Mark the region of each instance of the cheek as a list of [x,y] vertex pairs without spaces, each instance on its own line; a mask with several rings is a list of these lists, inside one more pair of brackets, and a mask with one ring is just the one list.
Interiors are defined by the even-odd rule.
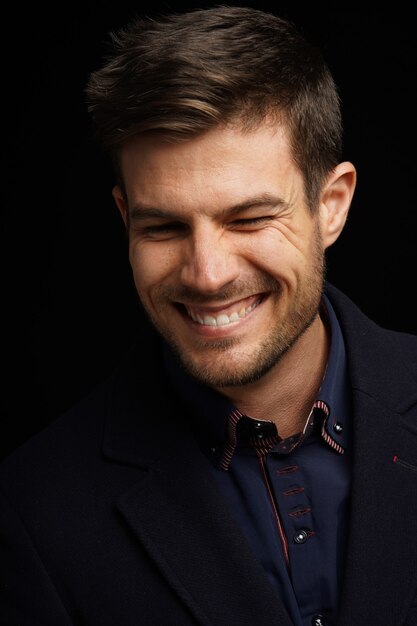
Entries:
[[137,289],[142,292],[147,289],[160,284],[175,271],[176,263],[171,252],[168,247],[146,242],[131,242],[129,252],[129,259]]
[[284,233],[275,229],[271,231],[264,231],[257,238],[247,242],[242,242],[241,252],[249,263],[260,271],[268,274],[283,283],[287,282],[288,286],[297,284],[308,271],[313,262],[314,252],[314,242],[300,236],[293,232],[289,233]]
[[256,237],[252,237],[246,241],[243,241],[240,250],[241,254],[253,265],[258,267],[258,268],[271,274],[284,273],[289,266],[294,262],[294,256],[298,253],[297,249],[293,246],[283,234],[275,231],[264,231]]

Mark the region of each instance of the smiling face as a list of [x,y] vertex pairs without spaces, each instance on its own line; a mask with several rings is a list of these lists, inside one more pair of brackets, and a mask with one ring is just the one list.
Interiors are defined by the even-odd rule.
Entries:
[[153,324],[171,346],[189,372],[203,383],[216,387],[247,384],[258,379],[271,369],[300,337],[314,332],[323,284],[324,248],[337,237],[329,233],[330,213],[324,204],[314,216],[305,204],[302,175],[292,161],[286,134],[281,126],[265,125],[246,134],[236,128],[217,128],[182,143],[168,143],[157,137],[141,137],[128,142],[121,151],[121,167],[127,200],[127,205],[119,188],[115,188],[114,196],[128,226],[129,238],[129,256],[138,295]]

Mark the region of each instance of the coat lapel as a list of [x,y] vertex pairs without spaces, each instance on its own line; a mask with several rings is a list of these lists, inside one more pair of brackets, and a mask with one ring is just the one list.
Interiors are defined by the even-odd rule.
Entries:
[[355,397],[356,415],[353,480],[349,542],[345,582],[339,626],[350,626],[354,624],[377,624],[383,626],[402,624],[416,590],[417,535],[417,438],[415,433],[408,432],[404,418],[375,402],[371,397],[358,393]]
[[210,476],[198,456],[187,451],[186,463],[179,462],[169,468],[155,470],[144,480],[120,499],[117,505],[169,584],[201,624],[205,626],[229,626],[236,623],[242,626],[252,626],[257,623],[284,626],[291,624],[280,602],[272,590],[261,566],[253,555],[218,494]]
[[142,479],[130,490],[119,497],[117,505],[123,516],[170,586],[201,626],[218,626],[266,624],[273,626],[292,626],[283,605],[272,589],[261,565],[254,556],[217,488],[209,469],[209,463],[190,434],[186,421],[182,419],[184,409],[170,392],[168,384],[161,377],[161,369],[154,367],[150,361],[145,374],[137,371],[134,362],[122,369],[114,385],[110,400],[109,416],[104,441],[104,453],[107,458],[143,468]]
[[363,316],[354,305],[341,294],[331,289],[330,295],[345,335],[353,398],[353,462],[351,510],[349,524],[349,537],[345,575],[338,626],[351,626],[355,624],[376,624],[386,626],[405,623],[405,617],[412,604],[417,584],[417,380],[404,361],[403,350],[411,353],[411,343],[404,338],[403,349],[399,346],[398,336],[394,342],[390,333],[379,328]]

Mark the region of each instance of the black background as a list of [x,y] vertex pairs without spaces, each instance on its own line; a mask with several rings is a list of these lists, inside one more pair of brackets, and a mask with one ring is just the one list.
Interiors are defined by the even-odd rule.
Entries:
[[[87,0],[81,4],[61,2],[49,8],[35,4],[10,6],[2,15],[2,67],[1,78],[3,167],[2,204],[3,296],[2,300],[3,358],[0,452],[3,457],[58,416],[108,374],[140,328],[141,319],[128,263],[124,229],[111,195],[113,175],[108,163],[94,142],[83,91],[90,72],[100,66],[109,33],[136,16],[211,5],[215,3],[137,2],[100,3]],[[346,228],[328,255],[328,278],[353,298],[365,313],[384,326],[416,334],[415,276],[417,263],[415,118],[416,40],[411,9],[402,10],[399,5],[367,12],[350,8],[296,8],[302,3],[230,2],[271,10],[295,22],[308,38],[320,47],[335,77],[343,103],[345,158],[354,162],[358,170],[358,185]]]

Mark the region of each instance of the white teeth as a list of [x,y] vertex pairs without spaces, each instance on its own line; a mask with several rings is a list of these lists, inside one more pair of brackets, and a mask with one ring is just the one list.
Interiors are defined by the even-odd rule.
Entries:
[[242,309],[238,312],[235,311],[229,315],[222,313],[216,317],[211,315],[207,315],[203,317],[193,312],[194,311],[187,306],[187,311],[192,320],[202,325],[213,326],[225,326],[231,323],[235,322],[244,317],[255,308],[260,302],[260,298],[254,302],[254,303],[247,307]]

